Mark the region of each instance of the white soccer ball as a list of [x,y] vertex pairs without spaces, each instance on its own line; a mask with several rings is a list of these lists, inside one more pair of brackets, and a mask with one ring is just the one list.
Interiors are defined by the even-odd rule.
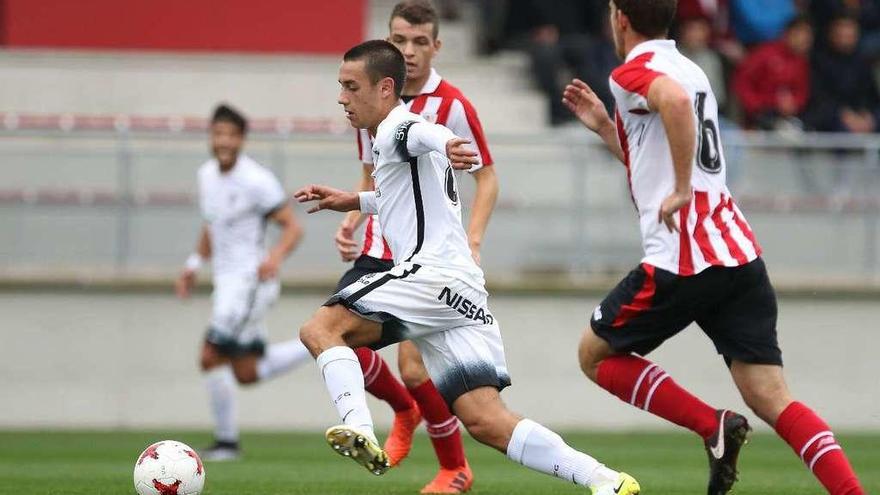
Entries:
[[134,467],[134,484],[138,495],[199,495],[202,491],[205,481],[205,470],[202,462],[195,450],[183,443],[170,440],[166,440],[152,444],[143,451],[138,458]]

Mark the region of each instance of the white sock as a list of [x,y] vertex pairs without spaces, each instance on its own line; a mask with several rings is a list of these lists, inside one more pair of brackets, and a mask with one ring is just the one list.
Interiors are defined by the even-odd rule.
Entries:
[[230,366],[226,365],[206,371],[205,376],[205,382],[215,423],[215,441],[238,442],[239,436],[237,421],[237,413],[236,394],[237,383]]
[[292,339],[288,341],[269,345],[264,355],[257,363],[257,375],[259,380],[262,381],[291,370],[305,362],[313,358],[307,348],[303,345],[299,339]]
[[317,363],[328,391],[344,424],[354,427],[363,433],[371,436],[374,441],[376,440],[373,430],[373,423],[370,412],[367,406],[363,375],[357,356],[351,348],[343,346],[337,346],[326,350],[317,357]]
[[568,446],[560,436],[543,426],[528,419],[523,419],[516,425],[507,449],[507,457],[534,470],[557,477],[566,481],[585,486],[597,486],[617,479],[618,473],[605,467],[595,459]]

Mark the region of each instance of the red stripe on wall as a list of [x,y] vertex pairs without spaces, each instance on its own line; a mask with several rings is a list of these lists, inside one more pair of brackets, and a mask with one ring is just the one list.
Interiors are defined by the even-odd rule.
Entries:
[[4,0],[0,5],[6,7],[0,30],[5,33],[3,43],[9,46],[69,48],[223,51],[241,52],[342,53],[362,40],[365,34],[366,4],[363,0],[262,0],[255,2],[232,0],[95,0],[81,1],[59,0]]

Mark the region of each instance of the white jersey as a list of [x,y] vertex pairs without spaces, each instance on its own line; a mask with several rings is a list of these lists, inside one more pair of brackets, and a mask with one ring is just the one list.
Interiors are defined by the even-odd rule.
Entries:
[[378,127],[373,147],[375,191],[361,193],[363,213],[378,213],[380,222],[384,227],[384,237],[389,242],[395,265],[406,262],[433,267],[440,271],[453,272],[461,279],[484,290],[483,272],[473,261],[461,219],[461,209],[456,177],[445,155],[445,143],[456,136],[448,129],[429,122],[400,105],[391,111]]
[[[651,40],[637,45],[627,56],[625,63],[612,72],[610,84],[617,106],[616,120],[619,140],[623,151],[633,200],[639,214],[644,253],[643,262],[682,276],[694,275],[711,266],[741,266],[753,260],[762,253],[750,228],[726,186],[726,166],[719,135],[717,102],[704,71],[676,50],[675,42],[670,40]],[[648,107],[647,96],[651,82],[661,76],[667,76],[679,83],[692,99],[697,129],[696,155],[691,180],[695,199],[679,211],[680,233],[667,231],[666,225],[657,221],[661,202],[674,190],[675,181],[673,163],[665,129],[660,116]]]
[[[405,102],[407,109],[413,113],[418,114],[428,121],[449,128],[455,135],[471,140],[480,160],[480,167],[492,166],[493,162],[481,124],[475,108],[459,89],[444,79],[432,68],[428,79],[417,95]],[[373,215],[368,219],[364,233],[362,255],[385,260],[393,260],[390,247],[383,238],[381,225],[376,216]],[[372,149],[372,138],[366,129],[358,129],[356,134],[360,161],[366,164],[373,164]],[[478,170],[474,168],[471,172]]]
[[198,171],[199,201],[202,215],[209,228],[211,243],[213,272],[215,276],[229,274],[255,275],[266,253],[264,239],[267,217],[287,203],[286,195],[277,178],[267,169],[245,155],[240,155],[236,163],[230,171],[222,173],[216,159],[212,159],[203,164]]

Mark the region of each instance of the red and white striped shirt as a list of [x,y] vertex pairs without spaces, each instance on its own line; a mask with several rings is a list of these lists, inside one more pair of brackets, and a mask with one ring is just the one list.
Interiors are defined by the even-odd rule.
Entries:
[[[481,166],[493,166],[493,161],[476,110],[459,89],[445,81],[432,67],[430,77],[417,96],[406,103],[408,110],[421,116],[430,122],[443,125],[451,130],[456,136],[469,139],[476,147],[479,154]],[[393,260],[392,253],[382,234],[382,230],[377,215],[371,215],[367,222],[364,234],[362,254],[384,260]],[[366,164],[373,164],[372,147],[372,138],[366,129],[356,130],[359,159]]]
[[[619,139],[623,152],[633,201],[639,214],[644,253],[643,262],[682,276],[695,275],[710,266],[740,266],[752,261],[761,254],[761,248],[743,214],[736,205],[726,185],[726,165],[719,137],[717,102],[706,76],[698,66],[678,52],[673,40],[651,40],[637,45],[627,57],[625,63],[611,73],[610,84],[617,106],[616,121]],[[673,162],[665,129],[659,115],[648,108],[647,97],[649,86],[656,78],[665,75],[678,82],[691,97],[697,126],[696,154],[691,179],[694,199],[679,212],[680,232],[669,233],[664,223],[658,222],[659,209],[663,200],[674,190],[675,182]]]

